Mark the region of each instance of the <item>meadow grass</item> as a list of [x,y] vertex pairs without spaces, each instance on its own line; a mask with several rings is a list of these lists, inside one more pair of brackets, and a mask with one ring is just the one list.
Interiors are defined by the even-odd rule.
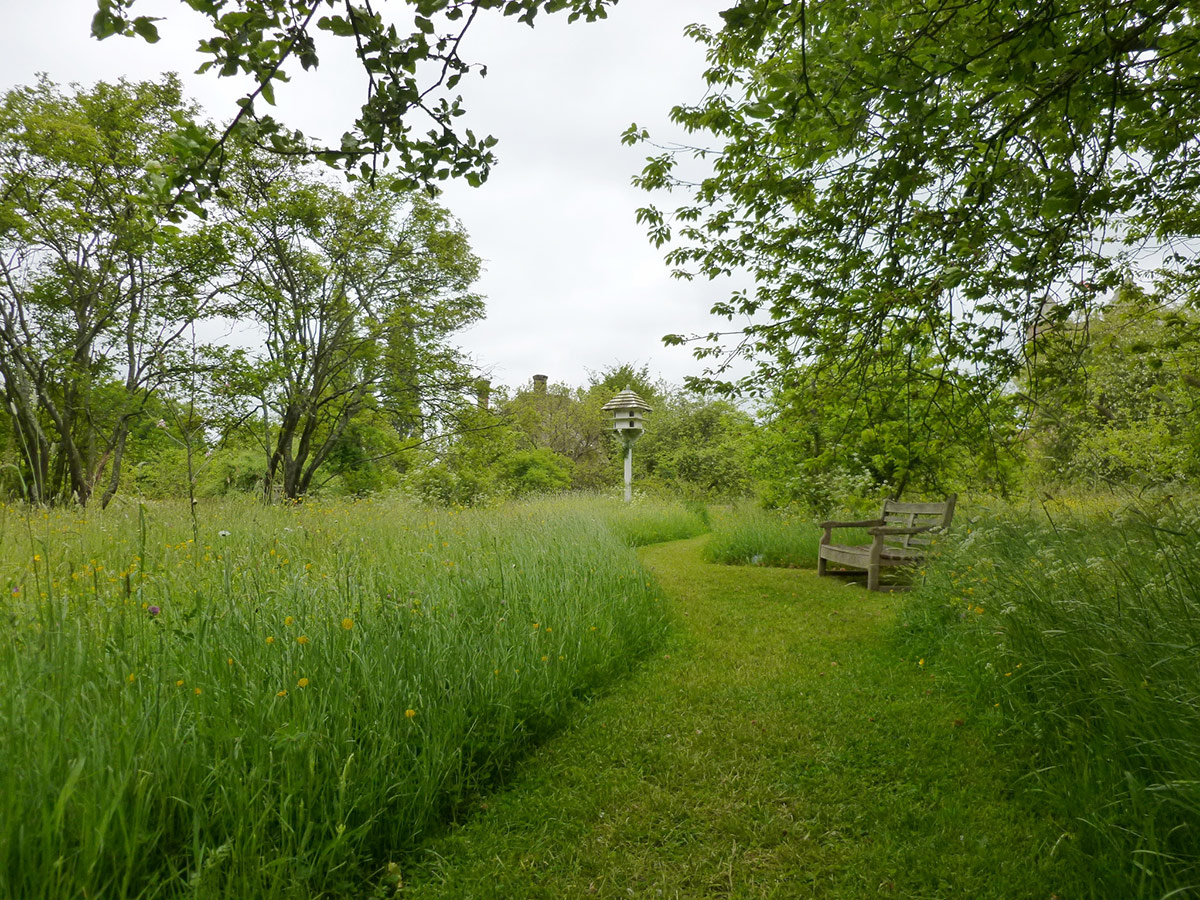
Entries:
[[[817,553],[822,531],[811,519],[780,510],[765,510],[749,502],[714,510],[711,515],[713,537],[704,545],[703,554],[706,561],[725,564],[813,568],[817,565]],[[868,544],[871,540],[864,529],[840,529],[835,532],[835,543]]]
[[695,537],[708,531],[710,526],[708,509],[701,503],[690,503],[651,497],[636,496],[632,502],[626,503],[616,498],[594,496],[589,501],[589,507],[599,515],[610,530],[630,547],[639,547],[651,544]]
[[803,570],[704,565],[698,540],[645,548],[641,556],[669,596],[675,625],[666,644],[631,675],[588,704],[567,730],[537,748],[509,785],[477,802],[474,814],[428,842],[399,873],[404,887],[395,897],[413,900],[554,900],[579,897],[693,900],[771,898],[954,900],[1044,900],[1061,891],[1053,845],[1062,831],[1054,820],[1011,796],[1014,762],[991,746],[991,730],[960,696],[939,690],[939,681],[914,658],[903,659],[893,637],[900,596],[870,592]]
[[269,508],[246,500],[201,508],[197,543],[185,506],[166,504],[96,512],[0,508],[0,586],[5,627],[0,650],[0,896],[7,900],[196,897],[308,898],[345,895],[444,822],[536,740],[563,724],[576,698],[612,680],[664,637],[663,602],[632,551],[604,522],[621,516],[564,501],[522,504],[495,511],[432,511],[385,500]]
[[993,722],[996,738],[1013,756],[1027,760],[1023,785],[1070,823],[1059,853],[1073,862],[1078,881],[1073,896],[1099,898],[1158,898],[1200,895],[1200,518],[1195,509],[1120,507],[1110,502],[1075,503],[1067,500],[1024,511],[996,510],[981,516],[946,547],[904,615],[909,652],[925,657],[928,670],[949,676]]

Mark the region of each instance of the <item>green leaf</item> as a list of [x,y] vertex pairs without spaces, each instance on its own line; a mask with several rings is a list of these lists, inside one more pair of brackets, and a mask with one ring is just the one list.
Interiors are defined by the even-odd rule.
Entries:
[[146,17],[138,17],[132,21],[132,27],[135,33],[151,44],[158,42],[160,38],[157,28],[154,23],[162,19]]

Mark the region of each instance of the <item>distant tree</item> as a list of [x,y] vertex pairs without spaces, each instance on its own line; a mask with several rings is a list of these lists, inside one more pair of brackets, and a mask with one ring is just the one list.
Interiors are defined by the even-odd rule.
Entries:
[[532,451],[549,450],[563,458],[570,464],[564,469],[572,474],[571,486],[578,488],[596,488],[605,481],[609,448],[607,415],[600,408],[607,398],[586,390],[559,383],[542,386],[527,386],[518,392],[500,408],[517,435],[516,450]]
[[170,76],[157,83],[103,83],[66,94],[45,78],[35,86],[14,89],[0,98],[0,381],[28,496],[35,501],[71,499],[86,505],[98,489],[105,505],[118,490],[127,440],[151,396],[194,364],[179,348],[190,327],[213,304],[225,255],[220,227],[204,225],[183,229],[163,225],[163,209],[149,197],[162,166],[178,151],[180,134],[196,111],[183,100],[178,79]]
[[635,446],[634,462],[636,471],[672,491],[700,498],[722,498],[748,496],[753,490],[753,451],[756,426],[751,415],[727,401],[682,390],[662,390],[655,398],[654,411],[648,418],[646,432]]
[[514,451],[501,460],[503,482],[513,494],[546,493],[560,491],[571,486],[573,465],[569,459],[547,448]]
[[1026,440],[1038,477],[1057,482],[1163,483],[1200,478],[1200,332],[1200,316],[1180,304],[1159,305],[1133,284],[1122,289],[1116,299],[1088,318],[1060,322],[1040,335],[1041,350],[1028,383],[1031,414]]
[[328,184],[292,160],[273,161],[252,153],[241,163],[231,184],[228,211],[239,245],[240,277],[235,291],[241,315],[264,333],[265,351],[243,375],[244,391],[259,399],[267,416],[261,432],[268,456],[265,486],[269,493],[277,482],[286,498],[306,494],[323,464],[366,459],[349,445],[354,435],[367,436],[367,421],[387,422],[401,438],[420,438],[443,403],[451,405],[472,383],[471,373],[446,338],[482,315],[482,299],[470,289],[480,269],[460,225],[444,210],[424,197],[362,186],[350,193]]
[[851,337],[844,360],[795,366],[782,376],[764,412],[755,467],[769,499],[778,503],[798,502],[822,513],[855,493],[901,497],[907,493],[940,494],[971,484],[1004,492],[1013,486],[1019,467],[1019,411],[1014,393],[956,368],[946,366],[925,347],[899,341],[878,344]]
[[646,365],[638,366],[631,363],[621,363],[609,366],[596,372],[589,372],[587,390],[605,403],[622,390],[632,390],[652,406],[660,400],[668,390],[666,385],[655,379]]

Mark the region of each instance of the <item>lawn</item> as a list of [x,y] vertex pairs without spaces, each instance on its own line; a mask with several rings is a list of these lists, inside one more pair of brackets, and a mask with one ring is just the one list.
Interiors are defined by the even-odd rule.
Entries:
[[1063,829],[1012,792],[1018,763],[990,749],[991,722],[979,719],[916,658],[902,658],[893,639],[899,595],[875,594],[805,571],[718,566],[701,561],[703,538],[648,548],[642,558],[671,599],[672,637],[648,663],[587,707],[566,733],[539,747],[505,789],[483,797],[449,832],[430,841],[402,873],[405,897],[545,898],[578,897],[765,898],[770,897],[1049,898],[1059,887],[1054,849]]

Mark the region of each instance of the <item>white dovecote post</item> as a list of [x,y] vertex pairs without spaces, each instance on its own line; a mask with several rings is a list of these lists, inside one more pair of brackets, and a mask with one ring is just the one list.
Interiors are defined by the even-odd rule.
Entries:
[[632,454],[633,444],[644,432],[644,414],[652,411],[651,407],[632,390],[626,389],[618,394],[601,408],[613,413],[613,429],[621,439],[624,447],[624,478],[625,488],[624,497],[626,502],[632,501]]

